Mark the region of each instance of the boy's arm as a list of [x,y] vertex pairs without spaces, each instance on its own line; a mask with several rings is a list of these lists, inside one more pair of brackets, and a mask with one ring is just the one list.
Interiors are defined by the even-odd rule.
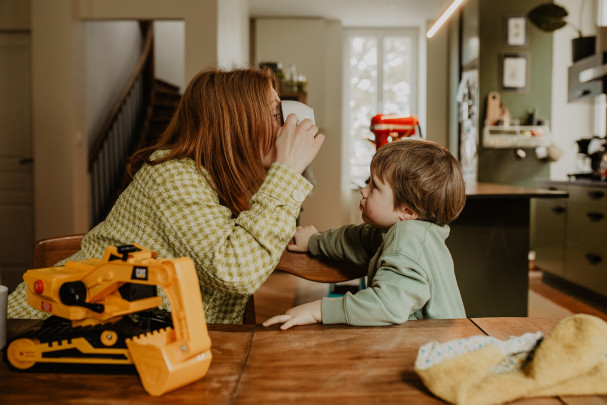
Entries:
[[412,262],[403,262],[404,257],[383,257],[384,261],[375,276],[371,286],[354,294],[348,293],[343,297],[333,298],[322,298],[322,320],[324,324],[346,323],[350,325],[367,326],[400,324],[406,322],[411,314],[423,307],[430,298],[430,288],[424,272],[418,271],[418,267]]
[[381,231],[369,225],[363,224],[359,225],[346,225],[339,228],[331,229],[310,236],[308,246],[310,253],[316,256],[321,255],[338,260],[347,261],[363,266],[367,266],[371,258],[378,248],[382,241]]

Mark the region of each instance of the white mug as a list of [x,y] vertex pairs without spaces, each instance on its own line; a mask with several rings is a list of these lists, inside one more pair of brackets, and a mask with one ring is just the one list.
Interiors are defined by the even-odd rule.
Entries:
[[6,286],[0,285],[0,351],[4,348],[6,344],[7,322],[7,309],[8,289]]
[[305,119],[310,119],[315,124],[314,112],[312,108],[300,102],[291,100],[285,100],[281,102],[283,124],[289,114],[294,113],[298,118],[297,126],[298,124]]

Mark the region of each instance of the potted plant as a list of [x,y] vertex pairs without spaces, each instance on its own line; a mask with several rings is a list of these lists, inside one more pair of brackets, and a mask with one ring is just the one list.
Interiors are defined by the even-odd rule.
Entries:
[[574,62],[595,53],[595,46],[596,36],[583,36],[582,31],[564,18],[568,16],[567,10],[563,7],[554,3],[544,3],[534,8],[528,12],[527,19],[542,31],[548,32],[552,32],[565,26],[568,25],[577,31],[579,37],[572,39],[572,58]]

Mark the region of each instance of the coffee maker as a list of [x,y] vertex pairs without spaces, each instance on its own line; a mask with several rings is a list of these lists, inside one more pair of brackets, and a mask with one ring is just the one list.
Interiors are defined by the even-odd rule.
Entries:
[[382,146],[389,142],[408,137],[414,137],[423,138],[418,118],[412,115],[408,116],[387,114],[378,114],[371,118],[370,128],[375,137],[374,143],[377,151]]
[[581,179],[596,180],[605,180],[602,174],[602,170],[604,171],[605,162],[607,162],[607,142],[605,138],[595,137],[590,138],[583,138],[576,141],[578,148],[576,167],[576,172],[568,175],[577,180]]

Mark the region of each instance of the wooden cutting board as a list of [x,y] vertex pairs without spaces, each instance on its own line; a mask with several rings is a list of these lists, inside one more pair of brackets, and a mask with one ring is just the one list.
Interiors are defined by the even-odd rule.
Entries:
[[501,118],[500,99],[499,93],[495,92],[490,92],[487,97],[487,105],[485,125],[496,125],[497,121]]

